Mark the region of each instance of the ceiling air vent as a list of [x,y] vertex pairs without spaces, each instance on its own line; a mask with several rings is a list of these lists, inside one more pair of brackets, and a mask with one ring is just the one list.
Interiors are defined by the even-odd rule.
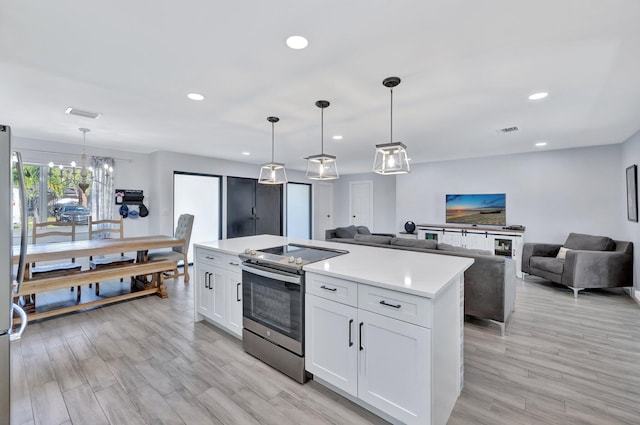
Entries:
[[66,109],[65,113],[72,115],[81,116],[87,118],[95,119],[99,118],[102,114],[93,112],[78,109],[76,108],[70,107]]
[[500,129],[496,130],[499,134],[503,134],[516,132],[520,130],[519,129],[517,126],[513,126],[511,127],[507,127]]

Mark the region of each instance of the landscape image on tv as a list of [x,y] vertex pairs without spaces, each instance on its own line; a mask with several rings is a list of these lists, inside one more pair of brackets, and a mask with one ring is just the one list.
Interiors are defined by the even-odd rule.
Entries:
[[506,226],[506,194],[446,194],[446,223],[471,224],[481,225]]

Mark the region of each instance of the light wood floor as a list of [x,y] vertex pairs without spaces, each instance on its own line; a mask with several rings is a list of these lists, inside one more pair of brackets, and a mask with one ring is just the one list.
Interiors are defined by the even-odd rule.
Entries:
[[[169,280],[169,299],[163,300],[153,296],[31,324],[23,340],[12,345],[12,424],[279,424],[385,424],[382,420],[313,382],[301,386],[243,352],[239,341],[206,323],[193,323],[193,285]],[[568,290],[529,277],[526,283],[518,281],[517,309],[508,325],[506,337],[500,337],[498,327],[475,319],[465,324],[465,386],[448,424],[640,424],[640,307],[619,290],[582,293],[576,302]],[[76,294],[63,290],[39,302],[72,303]],[[126,283],[101,284],[101,294],[126,288]],[[84,287],[83,297],[92,297],[89,289]]]

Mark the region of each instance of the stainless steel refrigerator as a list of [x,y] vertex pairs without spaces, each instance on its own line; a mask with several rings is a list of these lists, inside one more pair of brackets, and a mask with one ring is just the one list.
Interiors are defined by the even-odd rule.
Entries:
[[[11,358],[10,347],[11,341],[19,339],[24,331],[27,321],[24,311],[17,305],[13,303],[14,294],[18,292],[24,278],[27,237],[27,220],[25,188],[22,167],[22,160],[19,153],[13,153],[11,146],[11,130],[9,126],[0,125],[0,424],[10,424],[11,388]],[[20,261],[14,271],[12,256],[13,238],[12,234],[13,224],[13,202],[20,203],[21,239],[19,246],[20,254]],[[14,163],[18,185],[19,199],[13,199],[13,175]],[[14,312],[21,316],[20,330],[15,331],[13,327],[13,320]]]

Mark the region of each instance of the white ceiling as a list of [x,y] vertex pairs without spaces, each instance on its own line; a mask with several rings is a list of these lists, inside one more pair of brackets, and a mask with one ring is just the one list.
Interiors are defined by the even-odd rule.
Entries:
[[[314,101],[328,99],[332,105],[325,110],[325,153],[336,154],[341,173],[370,171],[375,144],[389,142],[389,90],[381,84],[384,77],[399,76],[403,81],[394,91],[394,141],[404,141],[413,163],[533,151],[537,141],[548,141],[547,149],[621,143],[640,128],[640,2],[636,0],[486,0],[482,1],[444,0],[352,0],[140,1],[3,1],[0,6],[0,122],[11,125],[15,136],[82,144],[79,127],[90,127],[86,150],[98,146],[143,153],[165,150],[259,163],[270,161],[271,128],[265,117],[273,115],[281,118],[275,129],[275,159],[293,169],[305,169],[304,156],[320,153],[320,111]],[[307,36],[310,47],[297,52],[286,47],[284,41],[292,33]],[[63,112],[70,106],[104,114],[98,121],[69,115]],[[530,102],[527,96],[538,91],[549,91],[548,99]],[[497,128],[519,126],[518,134],[497,134]],[[203,103],[186,99],[189,91],[205,94]],[[330,139],[335,133],[345,136],[339,143]]]

